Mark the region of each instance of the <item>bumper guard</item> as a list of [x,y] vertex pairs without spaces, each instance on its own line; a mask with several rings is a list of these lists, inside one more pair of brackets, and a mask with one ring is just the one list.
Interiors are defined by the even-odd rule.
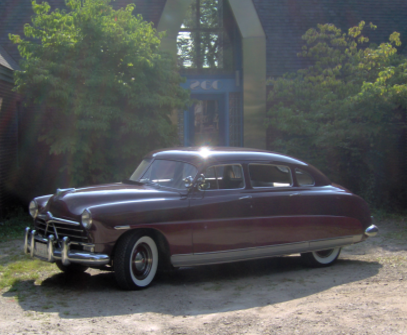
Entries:
[[377,235],[378,231],[378,230],[377,226],[376,226],[372,224],[372,225],[367,228],[366,227],[365,234],[368,237],[372,237]]
[[[62,239],[62,248],[55,247],[57,240],[56,242],[54,235],[50,235],[46,238],[39,236],[35,230],[31,230],[27,227],[25,231],[24,248],[24,252],[32,257],[35,257],[50,262],[54,262],[61,259],[62,264],[66,266],[72,263],[82,264],[88,266],[102,266],[107,264],[111,261],[108,255],[104,254],[75,250],[70,250],[71,243],[68,236]],[[39,253],[35,254],[35,244],[38,242],[46,247],[46,252]]]

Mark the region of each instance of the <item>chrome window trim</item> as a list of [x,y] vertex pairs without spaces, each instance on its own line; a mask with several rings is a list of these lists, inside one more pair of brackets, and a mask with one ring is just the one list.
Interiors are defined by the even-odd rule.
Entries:
[[[240,166],[242,175],[243,182],[243,186],[242,188],[224,189],[209,189],[205,190],[197,189],[202,192],[215,191],[227,191],[242,190],[246,188],[246,184],[245,180],[244,171],[243,167],[241,163],[221,163],[223,164],[218,164],[209,166],[205,168],[203,172],[204,172],[208,169],[213,167],[220,166],[236,165]],[[218,180],[217,176],[214,177]],[[215,170],[215,175],[216,173],[216,168]]]
[[[293,174],[292,173],[292,169],[288,166],[280,164],[268,163],[248,163],[247,167],[250,180],[251,187],[254,189],[278,189],[276,190],[282,189],[293,188],[294,184]],[[286,167],[289,171],[291,182],[292,183],[288,186],[253,186],[252,180],[250,176],[250,165],[268,165],[275,166],[278,168],[279,166]]]

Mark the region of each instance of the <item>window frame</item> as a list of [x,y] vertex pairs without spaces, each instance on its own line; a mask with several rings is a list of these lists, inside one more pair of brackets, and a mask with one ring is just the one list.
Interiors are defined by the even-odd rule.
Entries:
[[[233,74],[235,66],[235,58],[234,54],[235,52],[232,39],[227,28],[224,23],[224,14],[225,0],[218,0],[218,8],[220,8],[220,15],[215,26],[209,27],[205,27],[205,23],[201,23],[201,4],[202,0],[192,0],[191,5],[195,4],[195,15],[190,17],[194,22],[190,28],[184,25],[185,17],[177,33],[176,42],[177,47],[176,58],[182,73],[207,74]],[[191,38],[191,34],[196,34],[195,39],[199,34],[199,36],[193,47],[194,51],[190,50],[192,55],[196,51],[198,56],[195,56],[196,63],[195,66],[183,66],[185,65],[180,53],[179,42],[179,38],[181,33],[188,33],[190,37],[185,39]],[[201,43],[200,41],[205,39],[204,35],[200,34],[211,34],[216,35],[216,41],[220,44],[216,47],[218,48],[216,62],[223,64],[221,65],[217,64],[216,66],[205,66],[206,64],[207,55],[204,50],[201,49]],[[224,56],[226,48],[229,44],[232,51],[231,59],[226,58]],[[233,66],[231,68],[225,67],[225,59],[228,64],[232,62]],[[193,63],[193,56],[190,61]]]

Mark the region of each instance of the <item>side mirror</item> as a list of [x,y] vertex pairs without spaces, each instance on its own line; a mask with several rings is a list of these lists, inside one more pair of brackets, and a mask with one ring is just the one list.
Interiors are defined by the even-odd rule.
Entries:
[[183,180],[185,187],[186,188],[188,189],[192,187],[193,185],[193,178],[190,176],[187,177],[183,179]]
[[209,188],[209,183],[206,182],[205,177],[202,173],[197,179],[197,183],[198,189],[203,190],[205,190]]

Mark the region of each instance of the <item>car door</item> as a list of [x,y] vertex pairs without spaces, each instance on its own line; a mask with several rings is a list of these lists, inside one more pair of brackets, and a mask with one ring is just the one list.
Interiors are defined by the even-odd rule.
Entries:
[[297,218],[299,214],[296,210],[293,199],[298,195],[293,187],[294,185],[290,167],[281,164],[269,163],[252,163],[248,165],[251,186],[253,187],[252,199],[252,203],[254,215],[253,223],[256,228],[256,246],[262,246],[284,244],[301,241],[302,236],[294,236],[299,222]]
[[242,164],[231,164],[219,164],[208,167],[204,172],[206,183],[202,189],[195,189],[190,201],[190,212],[193,224],[193,246],[194,254],[205,253],[213,253],[245,248],[252,247],[255,245],[254,227],[251,220],[251,195],[246,189]]

